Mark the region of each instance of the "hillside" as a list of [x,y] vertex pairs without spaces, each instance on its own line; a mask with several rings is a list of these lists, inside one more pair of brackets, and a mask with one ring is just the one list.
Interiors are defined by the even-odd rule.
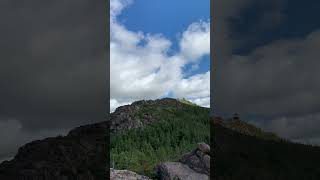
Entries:
[[[212,146],[214,150],[213,155],[214,162],[213,173],[214,179],[219,180],[237,180],[241,179],[256,180],[284,180],[288,179],[293,180],[313,180],[320,179],[320,147],[315,147],[307,145],[292,143],[288,141],[280,140],[277,138],[273,139],[265,138],[266,136],[253,126],[241,121],[237,122],[238,126],[232,126],[221,123],[222,119],[213,118],[211,122],[212,128],[211,134],[214,138],[215,142],[211,142],[216,146]],[[241,129],[246,126],[245,130]]]
[[103,180],[107,175],[107,171],[106,164],[107,164],[105,151],[107,147],[108,139],[108,122],[106,121],[100,123],[92,124],[79,127],[71,130],[67,136],[61,136],[48,138],[31,142],[19,148],[18,152],[12,161],[5,161],[0,164],[0,179],[3,180],[78,180]]
[[283,139],[279,137],[275,134],[270,132],[266,132],[259,128],[253,125],[239,119],[239,117],[235,117],[224,120],[220,117],[216,117],[212,119],[213,123],[234,131],[238,132],[245,135],[258,137],[260,139],[269,140],[280,141],[284,141]]
[[209,109],[201,107],[188,103],[173,99],[166,98],[161,100],[149,101],[139,101],[127,106],[119,107],[111,116],[111,143],[110,166],[116,169],[127,169],[150,177],[155,178],[155,173],[154,168],[161,162],[178,160],[181,155],[194,149],[199,141],[209,143],[210,137]]
[[[180,160],[180,163],[185,163],[195,167],[197,171],[193,172],[192,168],[185,173],[196,174],[202,176],[208,176],[197,172],[201,168],[205,167],[207,175],[210,158],[206,150],[199,159],[199,163],[193,165],[193,162],[189,162],[189,158],[194,158],[194,152],[202,152],[197,145],[200,142],[209,143],[210,131],[209,109],[200,107],[185,101],[166,98],[165,99],[142,101],[138,101],[131,104],[117,108],[115,112],[110,114],[110,119],[106,121],[74,128],[65,136],[52,137],[28,143],[20,148],[13,160],[5,161],[0,164],[0,179],[9,180],[97,180],[108,178],[108,156],[111,155],[110,162],[111,167],[118,169],[127,169],[152,178],[156,177],[156,166],[164,162]],[[112,172],[125,173],[130,171],[120,171],[112,169]],[[111,145],[107,144],[111,135]],[[109,146],[111,153],[107,151]],[[180,157],[185,154],[188,156]]]

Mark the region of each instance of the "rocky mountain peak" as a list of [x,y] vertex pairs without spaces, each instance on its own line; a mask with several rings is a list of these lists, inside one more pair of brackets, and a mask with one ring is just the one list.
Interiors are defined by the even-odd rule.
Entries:
[[129,130],[127,129],[139,128],[151,123],[152,123],[158,120],[159,118],[152,113],[147,110],[148,108],[153,107],[161,108],[161,107],[177,109],[177,108],[181,108],[185,106],[187,106],[187,104],[181,102],[175,99],[171,98],[162,98],[164,99],[150,100],[143,100],[134,102],[130,105],[125,105],[117,108],[114,112],[110,114],[110,132],[113,133],[120,131]]

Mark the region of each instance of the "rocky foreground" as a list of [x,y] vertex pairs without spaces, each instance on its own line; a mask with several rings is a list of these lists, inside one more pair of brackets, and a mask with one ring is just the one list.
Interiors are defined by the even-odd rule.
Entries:
[[[159,179],[164,180],[172,180],[176,179],[183,180],[209,180],[210,174],[210,146],[204,143],[199,143],[197,148],[191,152],[185,154],[176,162],[165,162],[158,165],[155,170],[157,173]],[[125,170],[118,170],[110,169],[110,176],[111,180],[146,180],[151,179],[147,177],[139,175],[131,171]]]
[[157,169],[157,174],[159,175],[160,179],[167,180],[175,179],[192,180],[205,180],[209,179],[210,173],[210,146],[204,143],[199,143],[197,148],[191,152],[184,155],[180,158],[178,162],[167,162],[159,164],[156,169]]
[[140,175],[134,172],[127,170],[120,170],[112,169],[111,167],[110,172],[110,179],[113,180],[151,180],[151,179],[145,176]]

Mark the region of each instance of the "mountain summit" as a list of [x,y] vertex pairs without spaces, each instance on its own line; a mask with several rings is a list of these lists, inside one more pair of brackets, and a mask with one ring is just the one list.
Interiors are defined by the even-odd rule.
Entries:
[[155,169],[161,162],[177,162],[182,155],[194,150],[199,142],[203,142],[209,144],[210,140],[210,127],[209,108],[200,107],[187,101],[184,99],[180,100],[169,98],[164,99],[141,101],[134,102],[130,105],[124,106],[117,108],[115,112],[111,114],[110,123],[111,138],[110,149],[110,163],[112,168],[117,169],[125,169],[153,178],[159,178]]
[[320,179],[320,147],[294,143],[280,138],[271,133],[267,133],[239,119],[237,120],[225,120],[216,117],[211,119],[211,134],[214,146],[213,147],[213,174],[214,179],[221,180],[236,180],[241,179],[264,180],[271,180],[282,179],[299,180],[303,179],[307,180]]

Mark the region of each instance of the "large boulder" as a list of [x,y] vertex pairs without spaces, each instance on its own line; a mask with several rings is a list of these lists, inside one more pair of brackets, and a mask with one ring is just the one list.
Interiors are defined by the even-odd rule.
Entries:
[[184,155],[180,158],[178,162],[167,162],[159,164],[156,168],[157,173],[160,179],[165,180],[177,179],[186,180],[208,180],[210,175],[210,146],[204,143],[199,143],[197,148],[194,150]]
[[166,180],[209,180],[209,176],[205,174],[198,173],[190,168],[189,166],[180,162],[164,162],[166,163],[162,163],[157,167],[158,171],[158,174],[161,180]]
[[118,170],[110,168],[110,180],[151,180],[151,179],[145,176],[140,175],[134,172],[127,170]]

